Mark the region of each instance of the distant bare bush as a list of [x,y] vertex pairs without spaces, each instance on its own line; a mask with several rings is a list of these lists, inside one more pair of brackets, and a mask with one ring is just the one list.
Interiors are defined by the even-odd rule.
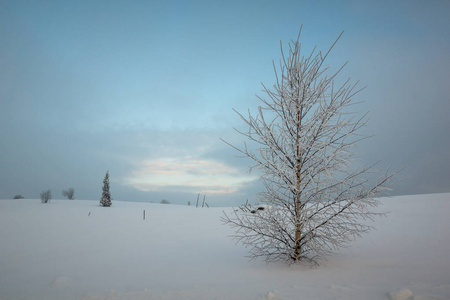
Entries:
[[15,195],[13,199],[24,199],[24,197],[22,195],[18,194],[16,195]]
[[68,198],[69,200],[73,200],[74,198],[74,189],[72,188],[67,189],[69,190],[63,190],[62,193],[63,196]]
[[170,204],[170,201],[169,201],[165,199],[163,199],[163,201],[162,199],[160,203],[163,204]]
[[51,192],[52,191],[48,190],[43,192],[40,194],[40,196],[42,203],[48,203],[51,199],[52,197]]

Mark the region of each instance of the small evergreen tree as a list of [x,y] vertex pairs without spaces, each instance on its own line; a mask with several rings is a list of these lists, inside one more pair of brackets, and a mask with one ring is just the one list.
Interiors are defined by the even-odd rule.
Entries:
[[104,207],[110,207],[112,203],[111,201],[111,197],[109,189],[109,173],[108,170],[103,181],[103,186],[102,190],[103,190],[101,199],[100,200],[100,205]]

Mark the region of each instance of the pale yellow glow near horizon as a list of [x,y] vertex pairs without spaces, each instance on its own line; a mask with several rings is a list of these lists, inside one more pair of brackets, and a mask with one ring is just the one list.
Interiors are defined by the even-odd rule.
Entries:
[[164,190],[175,185],[178,192],[191,192],[213,194],[227,194],[236,192],[241,187],[247,183],[257,179],[257,177],[244,173],[238,169],[217,161],[192,158],[188,156],[180,158],[165,158],[154,160],[145,160],[136,165],[136,168],[124,180],[124,184],[131,186],[141,191],[159,191]]

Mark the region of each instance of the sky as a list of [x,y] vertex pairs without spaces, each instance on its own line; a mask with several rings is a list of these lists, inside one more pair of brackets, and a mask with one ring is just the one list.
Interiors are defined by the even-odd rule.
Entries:
[[27,198],[39,198],[40,192],[51,189],[54,198],[62,198],[62,190],[74,187],[76,199],[100,199],[103,177],[109,170],[112,196],[115,200],[157,202],[164,199],[177,204],[195,203],[198,194],[213,206],[235,205],[254,200],[254,194],[262,189],[258,174],[247,172],[252,161],[236,157],[240,155],[220,139],[239,146],[246,140],[233,130],[246,128],[233,109],[245,113],[248,109],[255,113],[260,103],[255,95],[263,96],[261,83],[271,87],[275,82],[272,62],[280,59],[280,41],[285,45],[297,36],[302,23],[301,41],[306,53],[316,46],[320,50],[327,50],[343,30],[343,35],[327,61],[332,70],[349,61],[340,76],[367,87],[358,96],[358,112],[370,111],[371,118],[364,132],[375,136],[361,143],[357,149],[362,162],[379,162],[381,170],[390,166],[393,170],[405,167],[394,186],[393,195],[450,192],[450,56],[450,2],[446,1],[161,1],[0,1],[0,199],[8,199],[19,193]]

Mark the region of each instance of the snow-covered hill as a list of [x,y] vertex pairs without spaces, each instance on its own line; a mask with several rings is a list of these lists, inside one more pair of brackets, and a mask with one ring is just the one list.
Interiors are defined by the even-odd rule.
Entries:
[[[262,261],[247,261],[245,249],[228,238],[231,229],[221,224],[220,217],[224,208],[208,208],[114,201],[111,208],[98,207],[98,201],[54,200],[45,205],[38,200],[0,200],[0,300],[21,299],[81,299],[85,300],[112,299],[279,299],[450,299],[450,194],[437,194],[385,198],[381,210],[390,211],[388,217],[375,221],[377,229],[315,268],[299,265],[288,266],[282,263],[266,264]],[[144,209],[147,216],[143,220]]]

